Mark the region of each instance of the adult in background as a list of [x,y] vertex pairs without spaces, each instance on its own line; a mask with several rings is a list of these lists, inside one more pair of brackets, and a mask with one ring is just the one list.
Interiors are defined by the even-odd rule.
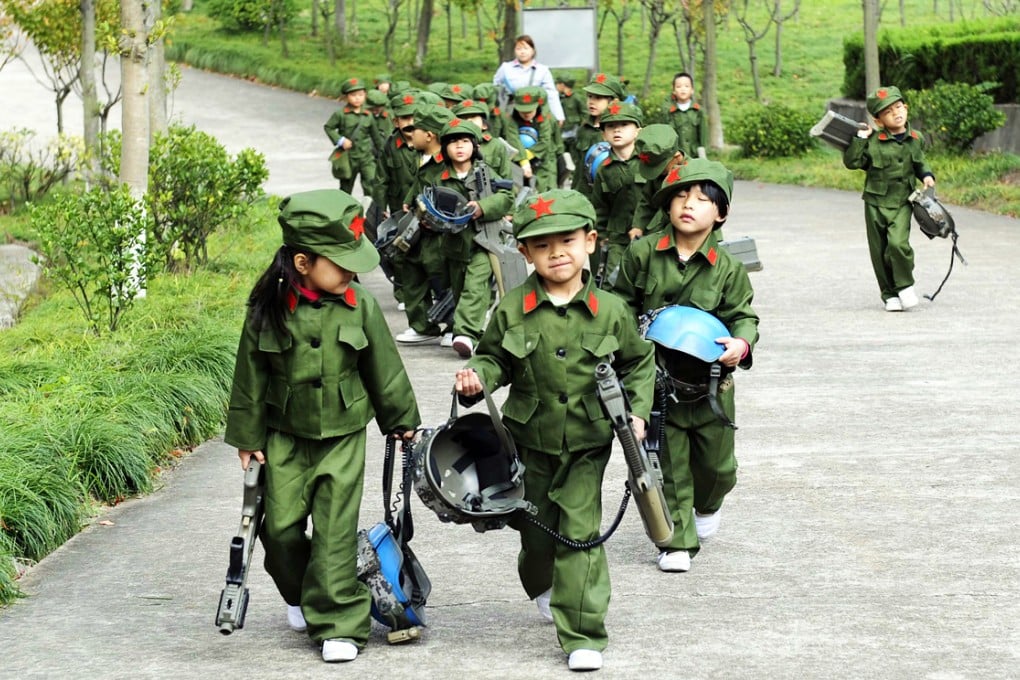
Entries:
[[564,121],[564,114],[556,87],[550,69],[535,60],[536,52],[535,44],[531,36],[524,34],[515,39],[515,59],[501,64],[492,79],[497,88],[503,88],[511,97],[519,88],[531,86],[542,87],[548,94],[546,101],[549,112],[561,126]]

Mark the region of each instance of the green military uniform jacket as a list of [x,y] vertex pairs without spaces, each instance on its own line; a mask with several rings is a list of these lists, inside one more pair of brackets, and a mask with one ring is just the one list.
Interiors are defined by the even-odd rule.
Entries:
[[373,125],[372,134],[373,144],[376,150],[381,150],[394,128],[389,112],[384,110],[378,115],[373,114]]
[[348,152],[352,154],[352,158],[363,159],[374,158],[376,151],[375,144],[376,126],[372,115],[366,108],[356,113],[349,105],[335,111],[324,125],[324,130],[331,142],[335,145],[342,136],[352,141],[352,147]]
[[526,151],[520,140],[519,128],[523,125],[518,119],[511,115],[503,117],[504,123],[504,137],[519,151],[516,160],[519,162],[532,157],[540,159],[542,165],[546,167],[550,165],[554,168],[554,176],[557,159],[563,152],[562,139],[557,140],[554,129],[557,123],[553,118],[540,113],[530,125],[538,131],[538,139],[532,147]]
[[401,210],[404,200],[409,188],[414,184],[418,171],[421,155],[408,145],[399,131],[395,131],[381,148],[380,163],[382,171],[381,176],[388,208],[391,213]]
[[844,166],[850,169],[865,169],[866,175],[863,198],[866,203],[883,208],[897,208],[906,204],[908,196],[915,190],[916,181],[933,174],[925,159],[923,138],[918,132],[908,127],[907,131],[898,139],[883,129],[874,132],[866,139],[854,136],[843,155]]
[[592,191],[592,186],[589,181],[587,170],[584,162],[585,156],[591,146],[604,140],[602,127],[595,127],[591,116],[587,116],[578,127],[574,147],[572,151],[574,157],[575,167],[571,187],[590,198]]
[[483,133],[483,137],[480,143],[480,150],[486,163],[491,169],[493,174],[501,179],[511,179],[512,175],[510,155],[510,151],[504,143],[500,140],[487,133]]
[[645,234],[660,230],[669,224],[669,219],[664,211],[654,206],[652,200],[655,194],[661,186],[663,177],[652,180],[647,180],[639,173],[635,173],[634,180],[637,187],[637,203],[634,209],[633,226],[641,228]]
[[719,246],[716,232],[711,232],[697,252],[693,254],[685,265],[678,261],[673,228],[633,242],[625,255],[613,291],[629,304],[636,316],[664,306],[676,304],[694,307],[710,313],[720,319],[732,335],[748,342],[749,351],[739,364],[748,369],[752,363],[753,348],[758,338],[758,317],[752,307],[753,291],[747,272],[741,263]]
[[[497,220],[513,211],[513,195],[507,190],[499,190],[492,194],[483,198],[473,198],[474,176],[471,170],[463,180],[457,177],[450,166],[442,159],[442,154],[438,154],[422,168],[415,182],[414,189],[415,196],[420,195],[426,186],[440,186],[454,190],[470,200],[476,200],[482,210],[482,221]],[[443,233],[443,254],[450,259],[465,262],[470,261],[472,252],[481,248],[473,240],[477,232],[472,221],[465,230],[457,234]],[[490,169],[493,179],[499,179]]]
[[627,160],[620,159],[613,151],[598,170],[592,190],[591,201],[596,213],[599,236],[616,245],[626,245],[630,242],[629,231],[633,226],[644,226],[634,221],[639,197],[639,186],[636,181],[640,176],[637,170],[639,161],[635,155]]
[[242,450],[264,450],[269,429],[313,440],[341,436],[364,429],[374,416],[383,433],[416,428],[420,422],[414,395],[388,326],[376,300],[355,282],[341,297],[324,296],[315,301],[297,296],[286,324],[289,335],[281,336],[270,328],[255,328],[249,316],[245,321],[239,346],[226,425],[225,442]]
[[586,97],[575,92],[573,90],[570,95],[560,94],[560,101],[564,116],[563,132],[576,128],[587,115],[587,104]]
[[674,101],[667,108],[668,121],[679,137],[677,146],[688,158],[697,157],[698,146],[708,148],[708,126],[704,111],[696,101],[687,110],[681,110]]
[[538,275],[533,273],[525,283],[509,291],[498,305],[468,367],[474,368],[489,391],[509,383],[510,392],[503,407],[504,422],[518,446],[554,455],[606,446],[614,435],[597,397],[594,373],[597,364],[610,359],[620,378],[624,379],[633,413],[647,421],[653,398],[655,369],[653,347],[639,335],[633,313],[615,295],[595,288],[592,277],[586,275],[585,287],[566,305],[556,308],[543,289]]

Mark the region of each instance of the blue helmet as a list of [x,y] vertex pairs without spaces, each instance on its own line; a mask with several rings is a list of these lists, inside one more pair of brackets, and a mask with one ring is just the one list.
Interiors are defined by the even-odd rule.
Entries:
[[525,150],[531,149],[538,141],[539,135],[538,131],[534,127],[528,126],[521,126],[518,131],[520,142]]
[[467,207],[468,199],[455,190],[446,187],[430,185],[425,187],[418,197],[419,211],[423,222],[432,229],[439,232],[447,232],[458,233],[464,230],[473,217],[473,209]]
[[644,332],[644,337],[662,347],[689,355],[709,364],[718,360],[725,350],[724,346],[716,342],[716,338],[727,337],[730,333],[723,323],[713,315],[696,308],[678,305],[671,305],[652,312]]
[[609,156],[611,149],[609,142],[603,141],[590,146],[584,157],[584,164],[589,184],[593,184],[596,176],[597,170]]

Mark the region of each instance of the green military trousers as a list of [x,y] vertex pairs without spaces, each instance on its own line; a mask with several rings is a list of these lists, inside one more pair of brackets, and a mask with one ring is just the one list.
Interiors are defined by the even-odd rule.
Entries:
[[914,253],[909,243],[911,209],[907,203],[895,208],[885,208],[865,203],[865,221],[871,261],[883,301],[897,296],[899,291],[913,285]]
[[[363,647],[370,632],[371,591],[357,579],[357,533],[365,463],[365,430],[324,440],[310,440],[279,432],[270,432],[266,447],[266,513],[260,536],[265,550],[265,566],[283,598],[290,605],[300,605],[308,625],[308,636],[317,641],[345,637]],[[310,540],[306,535],[309,517],[314,529]]]
[[[663,477],[663,490],[675,526],[673,538],[667,549],[691,551],[692,556],[697,553],[699,544],[694,523],[693,510],[706,514],[713,513],[721,507],[724,497],[736,485],[735,431],[721,422],[712,411],[706,397],[695,401],[672,404],[667,411],[666,426],[666,442],[659,454]],[[726,379],[720,387],[717,402],[732,422],[735,416],[733,379]]]
[[[512,525],[520,531],[521,545],[518,561],[518,571],[522,585],[531,599],[552,588],[550,606],[561,647],[567,653],[580,649],[604,650],[609,640],[604,624],[611,593],[607,558],[602,544],[589,550],[575,550],[564,545],[530,523],[516,519]],[[537,519],[542,524],[575,541],[587,541],[599,536],[601,521],[601,486],[611,446],[577,453],[564,453],[558,456],[528,449],[519,452],[526,468],[524,476],[525,498],[538,507]]]
[[356,177],[360,176],[363,195],[371,197],[375,204],[381,209],[386,206],[384,189],[379,178],[377,158],[371,154],[359,153],[350,157],[353,171],[351,178],[339,180],[340,190],[352,195]]
[[419,333],[430,335],[438,335],[441,327],[428,321],[427,314],[434,301],[433,286],[444,288],[450,286],[446,276],[446,269],[440,234],[422,228],[421,237],[403,259],[400,270],[406,314],[409,326]]
[[492,303],[492,284],[491,279],[493,272],[488,252],[480,249],[472,252],[470,261],[448,260],[448,269],[451,287],[456,303],[453,320],[453,335],[464,335],[472,339],[476,345],[485,328],[486,314]]

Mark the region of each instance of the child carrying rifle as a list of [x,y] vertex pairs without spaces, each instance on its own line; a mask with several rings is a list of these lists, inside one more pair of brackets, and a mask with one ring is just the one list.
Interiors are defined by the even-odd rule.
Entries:
[[[297,193],[281,202],[279,218],[284,242],[252,290],[238,350],[224,441],[237,448],[243,469],[254,458],[265,465],[265,516],[260,538],[265,550],[265,566],[286,603],[289,626],[321,643],[323,661],[353,661],[369,637],[371,593],[357,578],[357,532],[365,462],[366,424],[375,417],[382,433],[410,436],[420,421],[413,392],[378,302],[353,280],[355,274],[369,271],[378,264],[379,255],[364,233],[361,205],[353,197],[336,189]],[[310,540],[306,535],[310,519],[314,528]]]

